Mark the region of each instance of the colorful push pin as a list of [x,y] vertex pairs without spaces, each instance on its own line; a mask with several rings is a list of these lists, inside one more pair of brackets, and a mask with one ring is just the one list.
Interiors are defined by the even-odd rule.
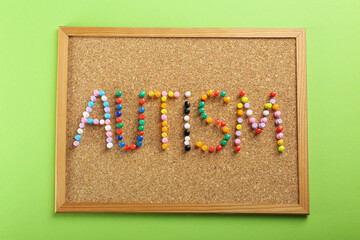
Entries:
[[285,149],[285,147],[283,146],[279,146],[278,148],[279,152],[283,152]]
[[272,98],[276,96],[276,92],[271,92],[270,95],[271,99]]
[[279,109],[279,105],[277,104],[273,104],[272,108],[274,109],[272,110],[276,110],[275,111]]
[[155,97],[159,98],[160,96],[161,98],[161,93],[159,91],[155,91],[154,95],[155,93]]
[[274,115],[276,118],[280,117],[281,113],[280,111],[276,111],[274,114]]
[[268,109],[272,108],[272,104],[270,103],[266,103],[265,106],[266,109]]
[[191,96],[191,92],[190,91],[186,91],[185,93],[185,97],[190,97]]

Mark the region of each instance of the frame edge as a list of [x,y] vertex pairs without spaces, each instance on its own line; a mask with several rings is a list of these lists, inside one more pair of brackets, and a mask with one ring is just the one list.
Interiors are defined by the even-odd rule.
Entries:
[[[306,31],[304,28],[276,29],[248,29],[194,28],[114,28],[72,27],[59,27],[58,54],[57,94],[56,139],[55,193],[55,212],[151,212],[166,213],[170,212],[175,213],[227,213],[294,214],[301,214],[306,215],[310,214],[309,203],[308,147],[306,70]],[[68,41],[71,36],[87,37],[85,36],[100,37],[100,36],[107,37],[212,37],[263,38],[296,38],[296,47],[297,95],[298,139],[298,161],[299,183],[299,205],[283,206],[275,206],[272,210],[270,205],[249,206],[210,204],[163,204],[159,205],[155,204],[124,204],[80,203],[66,203],[66,181],[65,177],[66,171],[66,120],[68,56]]]
[[300,206],[304,208],[304,211],[308,214],[310,214],[309,201],[309,184],[308,161],[308,128],[307,95],[307,80],[306,57],[306,29],[299,29],[300,33],[296,38],[297,72],[297,107],[298,129],[298,161],[299,183],[299,202]]
[[68,42],[69,38],[67,34],[63,30],[63,28],[59,27],[58,34],[58,60],[57,87],[56,124],[56,147],[55,180],[55,212],[59,212],[62,206],[64,205],[66,196],[66,181],[65,177],[66,171],[65,167],[66,159],[66,131],[67,97],[67,82],[68,60]]

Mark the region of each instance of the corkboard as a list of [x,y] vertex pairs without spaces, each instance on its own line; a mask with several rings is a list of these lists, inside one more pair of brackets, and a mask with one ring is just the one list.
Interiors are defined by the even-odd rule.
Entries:
[[[209,204],[255,206],[295,206],[299,204],[299,164],[297,74],[297,38],[161,37],[130,37],[68,36],[66,116],[65,202],[77,204],[85,203],[108,204]],[[116,145],[116,117],[111,118],[115,147],[107,150],[104,126],[86,126],[79,147],[73,147],[74,137],[87,103],[94,89],[104,90],[110,102],[111,114],[115,116],[116,109],[116,91],[122,91],[124,124],[123,135],[127,144],[136,143],[138,123],[139,91],[180,91],[181,98],[168,100],[169,148],[164,151],[161,147],[161,99],[146,97],[145,112],[146,121],[143,146],[135,151],[128,151]],[[277,91],[276,99],[282,113],[286,149],[282,154],[277,151],[275,119],[271,114],[267,125],[262,134],[256,135],[246,120],[243,124],[240,153],[234,151],[235,128],[237,116],[237,104],[240,100],[239,93],[245,91],[257,120],[261,119],[263,109],[271,91]],[[230,103],[226,104],[218,98],[213,97],[206,101],[206,111],[212,118],[227,121],[232,139],[222,152],[202,152],[194,146],[197,140],[212,146],[218,145],[224,136],[219,128],[202,120],[198,112],[200,97],[210,89],[224,90],[231,99]],[[184,100],[191,102],[190,125],[192,151],[184,151]],[[103,109],[101,101],[96,101],[91,118],[103,118]],[[186,99],[184,95],[185,91],[191,91],[191,97]]]

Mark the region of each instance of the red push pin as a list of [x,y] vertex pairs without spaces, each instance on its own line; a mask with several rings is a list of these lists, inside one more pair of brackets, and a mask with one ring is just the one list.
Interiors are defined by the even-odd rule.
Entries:
[[131,147],[131,149],[135,150],[137,147],[134,143]]
[[210,152],[214,152],[215,150],[216,149],[212,146],[210,146],[209,149]]
[[139,117],[140,120],[144,120],[145,118],[144,114],[140,114]]
[[227,123],[223,121],[222,123],[221,121],[221,125],[223,128],[226,124]]
[[214,94],[215,96],[219,96],[220,95],[220,91],[219,90],[215,90]]
[[235,147],[235,149],[236,151],[240,151],[241,149],[241,147],[239,145]]
[[276,96],[276,92],[271,92],[270,95],[271,99],[272,98]]
[[140,136],[144,135],[144,132],[142,131],[140,131],[139,130],[138,135],[142,135]]
[[216,148],[218,152],[219,151],[222,150],[222,146],[220,145],[219,144]]
[[281,126],[280,125],[277,129],[278,134],[279,133],[283,131],[283,127]]
[[215,125],[219,125],[220,124],[220,120],[215,120]]
[[126,150],[130,150],[132,148],[127,144],[126,143],[125,148]]
[[256,128],[256,133],[259,134],[263,131],[262,130],[258,128],[257,130]]
[[240,91],[239,96],[240,94],[240,98],[241,97],[245,96],[245,92],[244,91]]
[[121,104],[122,103],[122,99],[121,98],[117,98],[117,100],[116,100],[118,104]]
[[144,104],[145,103],[145,99],[141,99],[140,102],[140,104]]
[[121,135],[122,133],[122,129],[117,129],[117,135]]

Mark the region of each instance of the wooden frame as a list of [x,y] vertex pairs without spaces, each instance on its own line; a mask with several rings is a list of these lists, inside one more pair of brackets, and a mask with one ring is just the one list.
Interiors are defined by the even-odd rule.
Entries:
[[[55,173],[56,177],[55,186],[55,212],[157,212],[178,213],[182,212],[195,213],[251,213],[274,214],[309,214],[308,158],[307,101],[306,74],[306,50],[305,29],[216,29],[206,28],[202,29],[166,28],[104,28],[82,27],[59,27],[58,50],[58,71],[57,94],[57,114],[56,137],[56,164]],[[297,86],[298,156],[299,198],[298,205],[259,205],[253,206],[249,205],[219,204],[157,204],[95,203],[76,203],[66,202],[66,182],[65,178],[66,170],[66,138],[67,90],[68,54],[68,41],[71,36],[96,37],[207,37],[211,38],[215,37],[230,38],[296,38]]]

